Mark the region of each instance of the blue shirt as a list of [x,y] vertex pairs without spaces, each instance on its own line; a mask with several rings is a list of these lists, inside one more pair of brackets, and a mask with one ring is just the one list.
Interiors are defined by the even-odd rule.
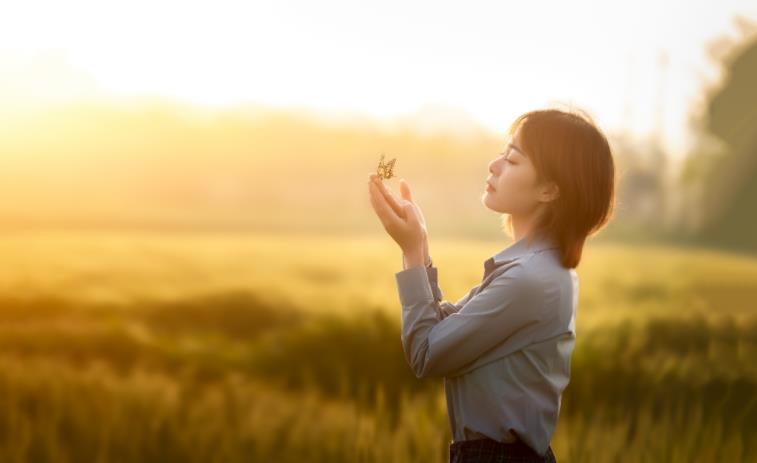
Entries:
[[562,393],[569,381],[571,355],[575,344],[575,323],[578,295],[578,277],[576,271],[561,266],[557,244],[546,238],[536,237],[529,247],[525,236],[485,261],[483,280],[455,303],[444,300],[438,284],[436,266],[405,268],[395,274],[402,310],[401,340],[406,359],[416,377],[443,376],[453,442],[484,437],[511,443],[517,436],[541,455],[545,455],[557,422]]

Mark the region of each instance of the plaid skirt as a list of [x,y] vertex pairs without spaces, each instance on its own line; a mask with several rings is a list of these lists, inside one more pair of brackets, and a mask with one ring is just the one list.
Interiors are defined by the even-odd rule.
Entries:
[[502,463],[506,462],[529,463],[557,463],[550,445],[544,457],[542,457],[520,439],[512,443],[506,443],[487,438],[451,442],[449,449],[449,463]]

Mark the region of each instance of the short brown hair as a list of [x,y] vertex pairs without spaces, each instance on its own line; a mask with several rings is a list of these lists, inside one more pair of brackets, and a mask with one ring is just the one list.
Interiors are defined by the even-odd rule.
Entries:
[[[553,181],[559,186],[559,196],[547,204],[546,212],[541,217],[530,236],[543,233],[556,241],[560,249],[562,266],[573,269],[579,264],[586,238],[595,234],[609,221],[613,214],[615,197],[615,171],[613,158],[607,138],[597,127],[592,118],[582,111],[568,112],[557,109],[541,109],[521,114],[510,126],[507,134],[512,138],[519,127],[522,147],[534,166],[540,181]],[[512,216],[508,214],[503,223],[512,237]]]

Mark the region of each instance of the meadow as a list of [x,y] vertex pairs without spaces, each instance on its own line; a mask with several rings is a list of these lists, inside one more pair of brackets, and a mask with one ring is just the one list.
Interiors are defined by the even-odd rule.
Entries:
[[[446,462],[450,434],[442,378],[415,378],[403,358],[399,334],[400,306],[393,275],[403,267],[398,249],[388,237],[333,235],[37,231],[0,235],[0,404],[0,461],[7,462],[375,462]],[[694,248],[589,241],[579,268],[580,293],[571,381],[563,395],[561,414],[551,446],[560,462],[624,462],[757,461],[757,304],[757,258]],[[509,243],[431,238],[431,249],[445,299],[456,300],[481,279],[485,259]]]

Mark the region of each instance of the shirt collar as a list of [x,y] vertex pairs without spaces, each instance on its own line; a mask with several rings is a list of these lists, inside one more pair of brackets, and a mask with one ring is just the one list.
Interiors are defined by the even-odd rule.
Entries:
[[555,241],[549,237],[537,235],[532,240],[530,247],[527,242],[528,235],[512,243],[505,248],[489,258],[484,262],[485,274],[486,277],[495,268],[505,263],[509,262],[526,255],[549,249],[560,249]]

